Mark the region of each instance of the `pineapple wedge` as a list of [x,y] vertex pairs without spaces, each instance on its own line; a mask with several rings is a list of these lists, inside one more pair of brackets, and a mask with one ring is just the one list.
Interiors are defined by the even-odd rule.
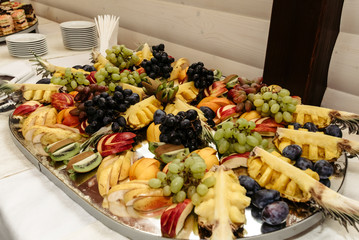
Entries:
[[[346,228],[348,223],[353,226],[358,230],[355,223],[359,223],[359,201],[348,198],[326,187],[314,178],[303,171],[286,162],[261,148],[255,147],[252,152],[250,157],[248,160],[248,167],[257,164],[262,164],[260,172],[265,172],[267,168],[270,168],[281,175],[275,176],[279,178],[284,175],[291,179],[289,180],[295,183],[302,192],[301,195],[306,198],[310,198],[316,202],[322,209],[325,215],[332,217]],[[250,177],[257,177],[257,175],[249,170]],[[286,184],[284,180],[282,184]]]
[[321,107],[306,105],[297,105],[296,110],[293,114],[293,122],[297,122],[302,125],[307,122],[311,122],[318,126],[319,128],[323,128],[327,127],[330,123],[337,124],[343,128],[348,128],[349,133],[359,134],[359,115],[353,113],[335,110]]
[[[199,205],[195,207],[195,212],[198,216],[198,221],[201,233],[201,228],[206,230],[202,232],[213,232],[209,239],[219,239],[217,240],[231,239],[235,238],[232,230],[237,231],[243,231],[243,225],[246,221],[244,211],[250,204],[250,198],[246,196],[246,190],[239,184],[239,180],[232,170],[225,170],[225,166],[219,166],[215,172],[207,172],[203,179],[205,179],[210,176],[216,176],[216,182],[213,188],[210,188],[207,194],[203,196],[202,201]],[[201,239],[210,236],[204,236],[201,235]]]
[[197,96],[199,92],[199,90],[194,86],[194,82],[192,80],[191,82],[187,82],[183,84],[179,85],[179,87],[178,91],[176,95],[176,98],[180,99],[185,102],[188,103],[194,100]]
[[[125,113],[125,118],[130,127],[136,130],[144,127],[150,124],[153,120],[153,116],[154,112],[158,109],[163,109],[161,102],[157,100],[155,96],[152,96],[148,98],[131,106]],[[149,116],[151,112],[152,114],[153,115]]]
[[291,144],[296,144],[302,147],[302,156],[309,159],[313,161],[317,161],[323,159],[329,161],[334,161],[340,157],[343,151],[346,151],[352,157],[357,156],[359,152],[359,143],[357,142],[332,136],[326,135],[320,132],[312,132],[297,130],[282,128],[278,128],[275,137],[273,141],[276,147],[282,152],[285,147]]

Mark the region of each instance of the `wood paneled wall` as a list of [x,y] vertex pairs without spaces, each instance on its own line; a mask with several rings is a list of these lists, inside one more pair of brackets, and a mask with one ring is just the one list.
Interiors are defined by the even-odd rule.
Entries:
[[333,52],[329,68],[328,77],[328,85],[322,101],[322,106],[357,113],[359,114],[359,13],[359,0],[345,0],[344,2],[342,14],[340,31]]
[[206,67],[220,69],[226,74],[236,73],[241,76],[252,78],[262,76],[268,35],[272,4],[273,0],[225,0],[221,1],[213,0],[199,0],[195,1],[187,0],[108,0],[104,1],[92,0],[61,1],[55,0],[29,0],[25,2],[32,3],[38,15],[58,22],[62,22],[70,20],[91,20],[98,15],[109,14],[120,16],[118,42],[134,49],[140,44],[146,42],[153,44],[165,43],[167,52],[176,58],[186,57],[192,62],[203,61]]

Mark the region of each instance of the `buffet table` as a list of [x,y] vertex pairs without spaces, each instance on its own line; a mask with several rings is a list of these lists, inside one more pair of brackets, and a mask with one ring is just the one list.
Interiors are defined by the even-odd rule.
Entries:
[[[89,239],[87,240],[128,239],[108,228],[89,214],[65,194],[34,166],[25,157],[17,148],[11,139],[8,124],[8,113],[1,113],[0,118],[1,143],[0,148],[2,155],[0,173],[0,220],[0,239],[6,239],[1,233],[8,231],[12,238],[8,239],[30,240],[34,239],[41,240]],[[90,51],[71,51],[64,48],[61,35],[59,24],[39,17],[39,32],[46,35],[49,52],[43,58],[47,59],[52,63],[64,66],[89,63],[89,57]],[[323,223],[292,239],[359,239],[359,235],[353,227],[349,227],[349,233],[336,222],[327,218]],[[349,159],[349,166],[342,193],[347,196],[359,200],[359,192],[356,187],[359,180],[359,159]],[[22,59],[11,57],[8,52],[5,43],[0,43],[0,67],[20,61],[28,62],[28,59]],[[34,82],[41,77],[37,76],[32,78],[27,82]],[[359,141],[359,136],[350,136],[349,138]]]

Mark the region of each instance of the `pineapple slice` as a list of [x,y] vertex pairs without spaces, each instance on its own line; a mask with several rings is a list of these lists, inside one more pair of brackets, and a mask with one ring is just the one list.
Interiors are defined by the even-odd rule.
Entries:
[[[287,186],[286,178],[290,178],[290,185],[297,185],[302,194],[295,197],[303,197],[303,200],[309,198],[315,201],[322,209],[325,215],[332,217],[346,228],[348,223],[353,226],[359,231],[355,224],[359,222],[359,202],[348,198],[326,187],[306,172],[299,169],[284,161],[270,153],[258,147],[255,147],[252,152],[250,157],[248,160],[248,164],[249,168],[255,165],[260,165],[261,172],[267,168],[271,168],[274,171],[280,174],[277,178],[282,178],[281,183],[285,188],[292,188],[292,186]],[[251,173],[249,170],[250,177],[255,177],[258,175]],[[279,179],[275,180],[279,182]]]
[[194,100],[197,96],[199,92],[199,90],[194,86],[194,82],[192,80],[191,82],[187,82],[183,84],[179,85],[179,87],[178,91],[176,95],[176,98],[180,99],[185,102],[188,103]]
[[282,152],[285,147],[291,144],[296,144],[302,147],[302,156],[309,159],[313,161],[317,161],[323,159],[329,161],[333,161],[338,159],[341,155],[344,150],[352,156],[357,156],[359,152],[359,143],[345,139],[340,138],[323,134],[319,132],[312,132],[297,130],[282,128],[278,128],[275,137],[273,141],[276,147]]
[[[286,163],[291,165],[286,158],[281,156],[279,153],[274,152],[270,154],[265,158],[257,157],[253,157],[249,158],[247,163],[248,167],[248,174],[260,184],[260,186],[264,187],[268,189],[274,189],[280,192],[282,196],[290,200],[297,202],[306,202],[311,199],[311,195],[306,189],[302,189],[300,185],[297,184],[296,179],[293,179],[288,175],[284,171],[283,173],[276,169],[276,163],[272,162],[271,157],[276,157],[277,162],[280,164]],[[316,180],[319,180],[319,175],[308,168],[306,171],[300,170],[304,172]]]
[[131,106],[125,113],[125,118],[130,127],[136,130],[144,127],[150,124],[153,120],[153,116],[154,112],[158,109],[163,109],[161,102],[156,99],[155,96],[152,96],[148,98]]
[[[195,212],[198,216],[198,221],[200,229],[206,229],[202,232],[212,232],[211,239],[216,239],[220,240],[229,239],[234,239],[233,229],[235,232],[243,231],[243,225],[246,221],[244,211],[250,204],[250,198],[246,196],[246,190],[240,185],[237,177],[232,170],[226,171],[223,166],[219,166],[215,172],[207,172],[203,179],[205,179],[210,176],[216,176],[216,183],[213,188],[210,188],[207,194],[202,199],[202,201],[199,205],[195,207]],[[205,237],[210,237],[208,236],[201,236],[201,239]]]
[[330,123],[337,124],[343,128],[348,128],[349,133],[359,134],[359,115],[357,114],[325,108],[307,105],[297,105],[296,110],[293,114],[293,122],[297,122],[302,125],[307,122],[311,122],[318,126],[319,128],[323,128],[327,127]]

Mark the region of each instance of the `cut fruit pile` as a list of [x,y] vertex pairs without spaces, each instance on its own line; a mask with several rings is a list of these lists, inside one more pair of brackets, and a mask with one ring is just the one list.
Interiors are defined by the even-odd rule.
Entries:
[[97,188],[97,198],[101,198],[102,207],[117,217],[143,219],[154,217],[160,219],[157,228],[164,236],[174,238],[187,238],[194,235],[198,238],[221,239],[232,239],[246,236],[246,220],[245,209],[250,207],[263,223],[262,233],[281,229],[290,225],[288,204],[296,202],[315,203],[321,209],[344,225],[348,223],[355,226],[359,219],[359,202],[347,198],[329,189],[336,161],[344,154],[354,157],[359,154],[359,144],[342,138],[341,128],[348,128],[350,133],[359,133],[359,115],[355,114],[301,104],[300,97],[290,95],[290,91],[275,85],[267,86],[262,78],[250,80],[231,74],[224,78],[220,70],[210,70],[202,62],[192,63],[186,58],[175,59],[166,52],[163,44],[151,47],[145,43],[138,51],[133,51],[122,45],[109,48],[105,57],[95,50],[92,54],[94,65],[76,66],[69,68],[55,66],[37,57],[41,71],[51,75],[51,84],[5,84],[0,87],[1,91],[21,91],[24,98],[14,112],[12,117],[20,120],[20,132],[33,154],[44,156],[55,168],[64,169],[64,175],[73,181],[88,174]]

